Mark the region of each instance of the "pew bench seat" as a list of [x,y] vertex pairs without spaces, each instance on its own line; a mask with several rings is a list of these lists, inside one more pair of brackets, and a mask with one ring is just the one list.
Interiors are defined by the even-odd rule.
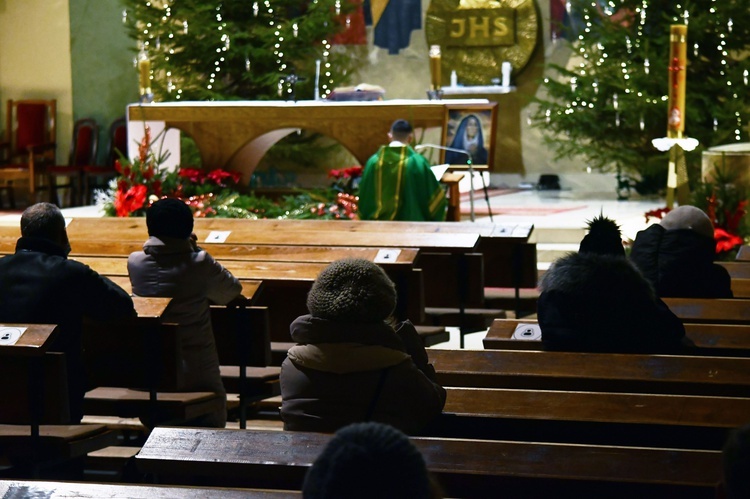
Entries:
[[34,458],[35,453],[42,456],[53,457],[57,459],[68,459],[82,456],[91,451],[115,444],[117,440],[117,433],[109,431],[105,425],[91,424],[59,425],[40,425],[39,430],[39,437],[36,442],[37,448],[30,444],[31,428],[27,425],[15,425],[1,424],[0,429],[0,456],[5,456],[13,461],[18,460],[23,461]]
[[158,392],[156,408],[152,405],[148,391],[116,387],[98,387],[86,393],[84,400],[84,413],[95,415],[114,415],[127,418],[136,417],[148,418],[152,410],[156,410],[157,420],[190,420],[220,409],[224,406],[223,397],[211,392]]
[[281,491],[244,489],[183,487],[156,485],[140,485],[118,484],[61,482],[22,480],[2,480],[0,484],[0,497],[37,497],[51,499],[57,499],[77,497],[82,498],[135,499],[170,499],[178,497],[182,499],[279,499],[300,498],[301,494],[295,491]]
[[[427,467],[436,477],[447,497],[489,497],[501,494],[508,497],[606,497],[611,498],[654,497],[711,498],[721,473],[721,451],[503,441],[451,439],[412,437],[412,441],[424,456]],[[211,486],[218,484],[234,486],[300,490],[306,472],[331,438],[330,434],[303,432],[215,430],[159,427],[154,430],[135,460],[140,471],[153,474],[163,483]]]

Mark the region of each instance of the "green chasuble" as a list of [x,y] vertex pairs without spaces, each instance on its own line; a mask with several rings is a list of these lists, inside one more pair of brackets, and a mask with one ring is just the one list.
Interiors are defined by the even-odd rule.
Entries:
[[445,192],[430,168],[428,160],[408,146],[381,146],[377,153],[367,161],[359,186],[359,217],[364,220],[434,221],[445,220],[447,203]]

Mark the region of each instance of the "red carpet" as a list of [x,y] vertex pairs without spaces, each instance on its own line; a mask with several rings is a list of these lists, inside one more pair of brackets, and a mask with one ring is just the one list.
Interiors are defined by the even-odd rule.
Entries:
[[[492,206],[492,215],[528,216],[545,216],[586,208],[585,204],[576,206],[558,207],[530,206]],[[488,216],[489,212],[486,206],[475,206],[475,215]],[[462,206],[461,215],[469,215],[471,210],[467,207]]]
[[[521,189],[513,189],[509,188],[505,189],[499,188],[488,188],[488,195],[490,198],[496,196],[515,193],[521,191]],[[479,188],[474,190],[475,199],[484,199],[484,193],[483,189]],[[460,194],[462,202],[470,199],[470,192],[464,192]]]

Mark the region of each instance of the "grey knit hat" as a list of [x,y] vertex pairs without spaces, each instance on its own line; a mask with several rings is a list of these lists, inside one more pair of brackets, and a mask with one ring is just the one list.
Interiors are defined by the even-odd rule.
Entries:
[[373,323],[387,319],[396,307],[396,291],[393,283],[379,266],[367,260],[361,259],[344,259],[332,263],[319,274],[308,295],[307,306],[311,314],[316,317],[341,322],[358,322]]
[[705,212],[699,208],[689,205],[682,205],[668,212],[661,221],[661,225],[667,230],[689,229],[708,238],[714,239],[714,228],[711,220]]

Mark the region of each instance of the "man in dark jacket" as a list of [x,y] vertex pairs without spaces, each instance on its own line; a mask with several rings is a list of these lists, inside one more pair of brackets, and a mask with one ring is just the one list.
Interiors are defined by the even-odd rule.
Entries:
[[637,234],[631,251],[630,258],[652,284],[660,297],[727,298],[732,298],[731,278],[726,269],[714,262],[716,254],[713,224],[708,216],[696,206],[683,205],[669,212],[659,224],[654,224]]
[[446,395],[445,390],[435,382],[435,370],[429,363],[425,349],[413,325],[407,321],[394,328],[387,322],[396,305],[396,288],[382,269],[372,262],[360,259],[345,259],[333,263],[321,272],[308,295],[307,306],[311,313],[298,318],[291,324],[291,336],[298,345],[290,349],[282,367],[280,379],[282,400],[281,414],[286,430],[332,432],[353,422],[374,421],[389,424],[408,434],[420,432],[442,411]]
[[579,252],[558,259],[544,275],[540,284],[541,293],[538,303],[538,319],[545,347],[557,350],[582,351],[658,353],[678,349],[682,344],[685,333],[683,324],[655,294],[650,284],[625,256],[618,225],[602,216],[591,221],[589,234],[581,241]]
[[135,315],[132,299],[125,291],[84,264],[66,259],[70,249],[63,215],[54,204],[40,203],[31,206],[24,211],[21,218],[21,238],[17,241],[15,254],[0,258],[0,321],[7,323],[28,323],[57,324],[59,329],[50,350],[65,353],[68,370],[68,383],[71,418],[72,423],[80,422],[83,415],[83,398],[87,387],[83,365],[81,347],[81,339],[84,316],[99,320],[109,320]]

